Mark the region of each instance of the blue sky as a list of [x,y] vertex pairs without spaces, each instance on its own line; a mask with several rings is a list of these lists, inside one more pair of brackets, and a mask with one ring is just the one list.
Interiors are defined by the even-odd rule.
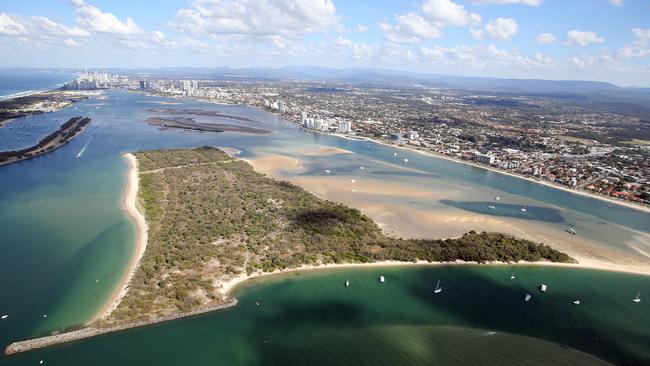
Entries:
[[0,66],[99,68],[108,67],[225,66],[233,67],[303,65],[338,67],[374,67],[445,74],[523,78],[600,80],[623,85],[650,86],[650,0],[405,0],[389,1],[289,0],[175,0],[142,1],[100,0],[1,0],[0,5],[0,50],[5,57],[0,58]]

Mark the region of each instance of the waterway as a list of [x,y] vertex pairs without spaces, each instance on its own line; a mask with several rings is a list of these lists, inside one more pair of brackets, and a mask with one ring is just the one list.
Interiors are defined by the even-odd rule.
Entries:
[[[500,228],[528,235],[546,235],[579,254],[596,257],[610,255],[621,262],[648,265],[650,214],[574,194],[466,165],[400,150],[374,143],[308,133],[270,114],[251,107],[219,105],[146,96],[122,91],[110,91],[51,114],[27,117],[10,122],[14,127],[37,126],[43,130],[29,137],[35,140],[72,116],[89,116],[94,119],[81,136],[51,154],[0,168],[0,277],[1,281],[0,314],[10,315],[0,322],[0,345],[80,325],[92,318],[112,294],[133,252],[134,227],[119,207],[126,176],[126,164],[119,153],[144,149],[213,145],[242,150],[241,156],[258,164],[265,159],[294,159],[300,166],[269,169],[269,174],[302,183],[317,194],[362,208],[390,231],[413,236],[452,236],[476,228]],[[49,364],[271,364],[338,363],[348,359],[354,364],[493,361],[499,363],[528,364],[592,362],[594,356],[615,363],[649,363],[650,300],[636,304],[630,300],[639,292],[650,294],[650,277],[597,271],[531,267],[517,269],[517,281],[509,281],[510,267],[443,267],[430,269],[387,269],[388,286],[377,287],[375,269],[346,270],[260,280],[237,291],[241,304],[235,309],[98,338],[8,358],[0,358],[0,365],[30,365],[43,358]],[[153,107],[209,109],[248,117],[260,123],[194,116],[201,122],[236,123],[273,130],[270,136],[161,130],[144,122]],[[0,129],[0,151],[15,143],[10,129]],[[445,286],[442,297],[431,297],[431,287],[439,277]],[[534,288],[544,280],[552,290],[542,296]],[[345,292],[343,276],[352,280],[354,291]],[[563,231],[569,224],[578,230],[577,239]],[[321,153],[331,147],[346,150],[344,154]],[[523,304],[523,292],[533,293],[533,301]],[[578,296],[584,303],[578,307],[571,303]],[[483,208],[489,204],[496,206],[496,212]]]

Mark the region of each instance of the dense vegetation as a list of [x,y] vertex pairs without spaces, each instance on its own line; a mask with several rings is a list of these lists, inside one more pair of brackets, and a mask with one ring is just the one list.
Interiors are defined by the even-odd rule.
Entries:
[[308,264],[339,262],[370,262],[383,260],[472,261],[572,261],[567,255],[546,246],[500,234],[470,232],[457,239],[437,240],[409,240],[386,237],[373,221],[358,210],[318,198],[293,184],[276,181],[256,172],[246,162],[231,158],[219,149],[206,148],[140,152],[136,154],[139,164],[141,183],[139,194],[149,225],[149,237],[147,249],[127,295],[109,320],[142,320],[152,316],[191,310],[197,306],[223,301],[219,282],[229,276],[245,272],[268,271]]

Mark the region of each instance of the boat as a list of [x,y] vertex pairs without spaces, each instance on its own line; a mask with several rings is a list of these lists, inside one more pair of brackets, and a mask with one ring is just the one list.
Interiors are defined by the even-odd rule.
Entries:
[[488,205],[487,208],[491,210],[495,210],[496,208],[496,207],[492,205]]
[[355,183],[356,181],[353,179],[350,180],[351,183]]
[[2,315],[1,319],[5,319],[8,318],[8,315]]
[[328,169],[327,169],[323,171],[325,172],[323,173],[328,174],[332,172]]
[[408,161],[408,159],[406,158],[404,158],[404,162],[407,163]]
[[523,212],[527,212],[527,209],[524,207],[523,206],[520,210]]
[[533,297],[529,294],[525,294],[525,299],[524,297],[525,302],[527,302]]
[[364,170],[366,168],[364,166],[360,166],[360,170]]
[[636,297],[633,300],[633,302],[637,303],[641,302],[640,293],[637,293]]
[[256,306],[260,306],[260,302],[258,301],[256,301]]
[[440,281],[439,279],[434,290],[434,293],[437,294],[443,291],[441,290],[443,289],[440,285]]
[[349,280],[346,280],[345,285],[347,287],[349,287],[350,283]]
[[43,318],[47,318],[47,314],[45,314],[44,313]]
[[565,231],[573,235],[577,235],[577,233],[575,229],[571,228],[567,228]]
[[497,197],[496,195],[495,200],[499,201],[501,199],[498,195]]
[[513,272],[510,277],[510,279],[515,279],[515,276]]
[[393,152],[395,153],[392,155],[397,156],[397,152]]
[[577,300],[573,301],[573,304],[578,305],[580,305],[581,301],[580,303],[580,300]]
[[379,282],[381,283],[385,283],[385,277],[382,275],[380,275],[379,278]]
[[547,285],[542,283],[539,288],[541,290],[539,291],[546,292],[547,290]]

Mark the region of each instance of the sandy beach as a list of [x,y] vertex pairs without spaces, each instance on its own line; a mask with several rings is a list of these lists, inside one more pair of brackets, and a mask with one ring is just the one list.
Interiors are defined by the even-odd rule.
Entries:
[[516,263],[494,262],[482,263],[462,261],[460,260],[453,262],[434,262],[420,261],[412,262],[386,261],[367,263],[334,263],[314,265],[303,265],[299,267],[273,271],[274,272],[255,272],[249,275],[244,273],[221,282],[221,292],[223,297],[228,297],[235,288],[248,280],[270,276],[286,274],[295,272],[321,270],[348,268],[371,268],[394,267],[425,266],[496,266],[494,265],[503,266],[507,265],[512,266],[548,266],[568,268],[589,269],[601,270],[646,275],[650,275],[650,268],[643,268],[635,266],[620,265],[582,258],[576,258],[578,263],[531,262],[520,262]]
[[137,160],[132,153],[122,154],[128,164],[127,182],[122,197],[122,208],[133,221],[135,228],[135,247],[128,267],[110,299],[106,304],[89,323],[102,319],[109,315],[119,304],[128,291],[130,282],[146,249],[147,241],[147,224],[144,216],[138,208],[137,197],[139,182]]

